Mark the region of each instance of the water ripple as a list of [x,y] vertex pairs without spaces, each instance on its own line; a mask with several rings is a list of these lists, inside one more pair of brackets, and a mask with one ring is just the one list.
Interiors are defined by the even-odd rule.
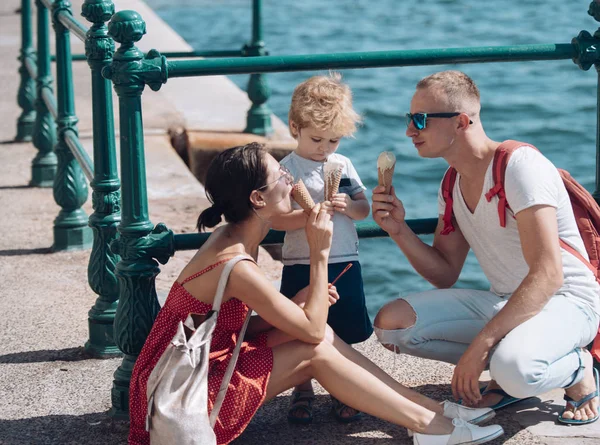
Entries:
[[[342,73],[353,90],[356,109],[364,116],[365,122],[354,139],[343,141],[339,151],[351,158],[366,186],[371,189],[377,183],[376,160],[379,151],[392,150],[398,158],[395,185],[410,217],[431,217],[437,214],[437,189],[446,167],[442,160],[422,160],[405,135],[404,113],[408,110],[416,81],[430,73],[444,69],[460,69],[469,74],[479,85],[483,101],[482,118],[489,136],[496,140],[511,138],[526,140],[536,145],[556,164],[567,169],[589,189],[593,188],[595,179],[596,88],[597,76],[593,69],[584,73],[569,60],[532,62],[471,64],[355,70],[347,70]],[[541,0],[524,1],[476,2],[465,0],[433,0],[429,2],[412,2],[353,0],[344,8],[335,2],[282,0],[264,3],[264,41],[271,54],[315,54],[331,52],[396,50],[550,43],[567,43],[583,29],[594,32],[598,25],[587,13],[587,3],[552,2],[552,6]],[[217,2],[206,0],[146,0],[150,5],[197,50],[236,49],[249,40],[251,27],[251,6],[246,0],[224,0]],[[418,276],[390,239],[362,241],[360,248],[368,306],[372,316],[383,303],[402,294],[429,289],[430,285]],[[291,94],[296,84],[315,72],[271,74],[267,78],[273,93],[268,104],[279,117],[286,119]],[[485,288],[489,286],[474,257],[470,254],[457,286]],[[248,76],[231,76],[234,82],[245,90]]]

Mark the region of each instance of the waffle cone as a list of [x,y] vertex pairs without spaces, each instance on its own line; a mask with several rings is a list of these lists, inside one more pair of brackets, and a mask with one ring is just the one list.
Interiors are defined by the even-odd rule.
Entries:
[[342,175],[342,169],[338,168],[329,172],[328,173],[325,179],[325,200],[331,201],[334,195],[338,193]]
[[396,161],[395,156],[390,152],[384,152],[379,155],[377,163],[378,167],[378,185],[385,187],[385,193],[389,194],[391,190]]
[[292,191],[292,198],[299,204],[301,208],[308,212],[315,206],[315,204],[308,191],[305,185],[300,178],[297,183],[293,186]]
[[323,168],[324,180],[324,200],[331,201],[333,195],[337,194],[339,190],[339,186],[341,179],[343,169],[343,165],[341,162],[333,161],[329,161],[325,163]]

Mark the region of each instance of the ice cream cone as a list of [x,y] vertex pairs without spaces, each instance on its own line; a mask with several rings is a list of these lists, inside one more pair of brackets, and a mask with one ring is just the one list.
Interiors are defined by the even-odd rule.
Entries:
[[292,197],[300,206],[303,209],[308,213],[315,205],[315,204],[308,191],[305,185],[300,178],[297,183],[293,185],[292,192]]
[[338,193],[340,181],[342,176],[343,164],[336,162],[327,162],[324,167],[324,172],[325,192],[324,197],[326,201],[331,201],[334,195]]
[[395,155],[391,152],[386,152],[381,153],[378,158],[377,162],[378,172],[378,184],[385,187],[385,193],[389,194],[391,189],[394,172],[396,161]]

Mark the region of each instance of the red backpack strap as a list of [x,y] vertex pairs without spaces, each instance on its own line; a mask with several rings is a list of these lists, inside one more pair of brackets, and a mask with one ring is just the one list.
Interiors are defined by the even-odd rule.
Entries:
[[455,229],[452,223],[453,209],[453,193],[454,185],[456,180],[457,172],[453,167],[449,167],[445,174],[442,183],[442,194],[445,204],[443,219],[444,225],[441,235],[447,235],[454,231]]
[[534,146],[521,142],[513,140],[506,140],[498,146],[494,155],[492,169],[494,184],[494,186],[484,195],[489,203],[494,196],[498,195],[499,199],[498,206],[498,213],[501,227],[506,227],[506,212],[510,207],[507,201],[504,186],[506,169],[511,155],[516,149],[523,146],[527,146],[537,150]]
[[559,238],[559,242],[561,247],[568,252],[569,252],[587,266],[593,274],[598,281],[598,271],[596,267],[595,267],[584,257],[575,249],[568,244],[561,238]]

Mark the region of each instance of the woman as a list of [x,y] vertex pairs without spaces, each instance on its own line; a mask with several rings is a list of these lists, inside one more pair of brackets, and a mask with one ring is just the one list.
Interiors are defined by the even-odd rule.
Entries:
[[491,409],[470,409],[448,402],[440,404],[401,385],[371,362],[338,338],[326,324],[328,309],[338,298],[335,288],[327,285],[327,266],[333,226],[326,206],[317,205],[308,217],[306,228],[311,258],[310,284],[290,300],[277,291],[255,263],[259,245],[269,230],[271,216],[291,212],[290,196],[293,179],[259,143],[225,150],[214,159],[207,173],[206,190],[213,205],[200,214],[198,229],[218,225],[223,214],[228,223],[216,229],[179,276],[157,318],[133,370],[130,389],[130,444],[149,444],[149,437],[145,430],[147,378],[174,335],[178,323],[191,312],[203,314],[210,311],[218,280],[226,261],[240,254],[248,256],[248,261],[240,261],[231,272],[213,336],[209,369],[209,412],[212,406],[247,311],[252,309],[259,315],[252,318],[230,385],[214,429],[219,444],[226,444],[240,435],[260,406],[280,393],[313,377],[332,395],[346,404],[367,413],[414,430],[414,442],[420,444],[437,444],[484,443],[502,434],[500,426],[478,427],[465,421],[480,422],[493,416]]

